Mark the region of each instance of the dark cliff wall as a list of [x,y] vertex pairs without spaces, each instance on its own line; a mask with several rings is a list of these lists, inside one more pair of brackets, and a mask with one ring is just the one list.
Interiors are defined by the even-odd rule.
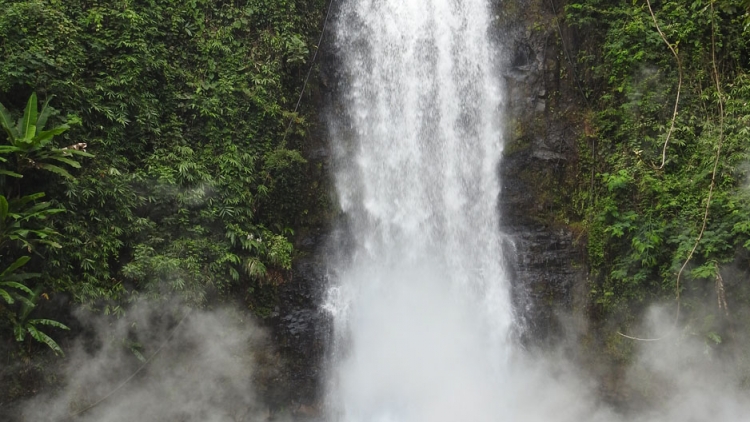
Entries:
[[578,178],[577,139],[579,131],[577,120],[584,99],[577,89],[573,69],[566,53],[571,42],[563,27],[557,24],[557,13],[562,6],[547,0],[518,0],[497,5],[496,19],[502,54],[507,116],[504,155],[498,170],[503,184],[500,199],[500,212],[503,229],[515,243],[515,255],[511,261],[515,303],[521,322],[521,339],[528,346],[548,346],[570,335],[570,327],[580,331],[580,322],[584,321],[587,293],[584,239],[580,238],[569,218],[572,191]]
[[333,8],[308,88],[310,95],[303,97],[303,106],[313,110],[317,119],[304,146],[303,155],[307,161],[306,172],[309,188],[305,198],[298,198],[306,203],[307,217],[296,237],[295,246],[297,253],[290,279],[278,288],[278,305],[268,323],[277,360],[269,374],[260,382],[265,402],[297,420],[317,420],[322,414],[325,390],[325,371],[332,327],[330,317],[321,307],[328,281],[328,268],[336,256],[336,251],[347,239],[336,197],[333,181],[333,158],[330,139],[330,124],[332,117],[341,113],[337,90],[341,76],[333,35],[336,7]]
[[519,338],[528,350],[544,353],[561,352],[598,383],[601,397],[619,408],[625,409],[633,399],[632,392],[624,383],[626,363],[607,347],[607,337],[614,334],[604,321],[598,321],[590,301],[592,283],[587,255],[587,238],[574,196],[575,190],[593,180],[593,174],[583,174],[579,159],[579,144],[587,131],[586,117],[589,101],[585,96],[575,58],[583,37],[566,26],[563,17],[566,0],[516,0],[497,3],[496,28],[503,63],[502,70],[506,95],[506,126],[504,155],[498,169],[503,184],[499,199],[502,229],[514,243],[514,249],[506,258],[512,273],[513,297],[519,323]]

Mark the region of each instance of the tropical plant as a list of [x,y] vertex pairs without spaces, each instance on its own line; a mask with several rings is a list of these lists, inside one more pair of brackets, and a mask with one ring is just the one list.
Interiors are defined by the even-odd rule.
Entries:
[[0,273],[0,296],[5,300],[8,305],[14,304],[17,299],[25,300],[28,297],[20,296],[19,293],[25,293],[30,296],[34,293],[25,285],[21,282],[39,275],[37,274],[24,274],[26,273],[15,274],[16,270],[24,265],[30,260],[30,256],[22,256]]
[[[83,0],[52,2],[0,0],[0,57],[0,102],[20,104],[23,87],[36,86],[61,108],[82,117],[83,123],[59,135],[68,144],[83,138],[98,157],[65,182],[64,189],[46,179],[41,186],[53,203],[64,203],[67,213],[49,218],[63,247],[51,250],[42,265],[43,280],[53,290],[70,294],[74,301],[107,312],[119,312],[124,302],[142,294],[163,296],[166,291],[196,305],[204,305],[209,298],[245,298],[252,309],[273,309],[273,290],[290,275],[294,233],[315,218],[309,210],[328,194],[311,186],[311,168],[300,153],[305,144],[310,101],[303,101],[299,114],[293,114],[320,31],[326,0],[244,0],[233,2],[156,0],[152,3],[103,1],[94,6]],[[38,157],[33,162],[57,165],[60,161]]]
[[[22,117],[20,117],[14,125],[11,115],[7,109],[0,103],[0,124],[7,134],[8,145],[0,145],[0,154],[5,155],[12,154],[13,160],[12,170],[4,169],[0,170],[0,174],[16,178],[23,178],[23,172],[29,169],[40,169],[56,173],[65,177],[72,179],[72,175],[65,169],[56,164],[52,164],[51,161],[66,164],[74,168],[80,168],[80,164],[71,157],[75,155],[93,157],[90,153],[85,153],[86,143],[79,143],[63,148],[57,148],[51,145],[54,136],[62,134],[71,127],[67,124],[62,124],[47,130],[43,130],[49,118],[56,111],[48,105],[53,96],[49,97],[40,110],[38,110],[37,97],[36,93],[32,93],[28,101]],[[8,158],[0,156],[0,161],[7,162]]]
[[[49,104],[49,100],[38,110],[37,97],[34,92],[29,99],[22,116],[14,123],[10,112],[0,103],[0,124],[7,135],[6,144],[0,146],[0,175],[3,179],[4,194],[0,194],[0,259],[6,259],[17,255],[17,246],[29,253],[36,252],[37,244],[57,248],[62,247],[56,240],[60,235],[49,226],[41,223],[53,215],[64,212],[63,208],[53,206],[51,201],[37,202],[46,195],[42,192],[24,195],[19,184],[7,183],[7,179],[20,179],[33,170],[45,170],[69,178],[74,178],[66,169],[50,162],[60,163],[75,168],[80,168],[80,164],[71,158],[75,155],[87,157],[93,156],[84,151],[85,144],[77,144],[67,148],[56,148],[52,143],[54,136],[62,134],[70,128],[66,123],[45,131],[48,119],[56,112]],[[45,325],[68,330],[64,324],[50,319],[33,319],[29,317],[37,302],[39,295],[26,284],[29,280],[40,277],[40,273],[26,273],[17,271],[31,260],[31,256],[21,255],[0,274],[0,294],[7,306],[18,305],[9,311],[4,312],[13,328],[15,340],[23,342],[27,335],[51,348],[57,354],[62,353],[61,348],[52,338],[38,329],[37,325]]]
[[29,318],[31,311],[35,308],[40,296],[38,291],[30,294],[22,303],[20,311],[10,317],[16,342],[23,342],[27,336],[38,342],[46,345],[56,354],[60,355],[65,354],[57,342],[48,335],[40,330],[40,326],[48,326],[64,330],[69,330],[70,328],[58,321],[47,319],[35,319]]

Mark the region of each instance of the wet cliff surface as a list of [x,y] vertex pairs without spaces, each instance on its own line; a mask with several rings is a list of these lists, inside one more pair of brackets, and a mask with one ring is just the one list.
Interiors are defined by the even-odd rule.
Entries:
[[502,186],[499,202],[503,229],[515,246],[510,262],[513,273],[515,303],[521,324],[521,339],[527,346],[551,345],[566,335],[563,322],[580,315],[585,307],[586,290],[585,249],[566,216],[577,172],[575,115],[580,108],[581,99],[572,81],[563,75],[573,74],[567,61],[564,29],[556,24],[557,6],[548,0],[520,1],[498,5],[498,27],[503,47],[503,78],[505,83],[507,116],[504,154],[499,170]]
[[[529,348],[546,348],[584,335],[588,292],[584,241],[565,217],[577,171],[576,141],[578,130],[575,122],[583,100],[577,89],[566,54],[563,39],[572,37],[554,21],[561,4],[555,5],[548,0],[518,0],[496,4],[496,27],[505,93],[506,129],[504,154],[498,170],[502,185],[499,200],[502,230],[508,238],[506,258],[513,282],[513,295],[518,319],[520,340]],[[270,322],[282,365],[263,392],[272,402],[288,408],[301,418],[318,414],[322,406],[324,367],[331,326],[329,318],[319,307],[326,284],[327,262],[335,256],[333,247],[338,242],[331,233],[336,218],[335,205],[326,203],[322,222],[299,237],[300,258],[296,262],[292,279],[279,288],[279,308]],[[340,76],[334,47],[329,36],[325,42],[313,100],[321,112],[320,130],[316,134],[318,140],[307,146],[306,155],[314,172],[315,195],[321,196],[326,186],[332,196],[330,147],[326,142],[326,114],[337,111],[337,81]]]
[[297,234],[295,243],[296,255],[289,279],[278,288],[278,304],[271,317],[265,322],[270,330],[273,356],[271,368],[258,383],[263,400],[277,412],[298,420],[315,420],[321,417],[325,391],[325,369],[332,326],[330,317],[321,307],[328,284],[328,268],[343,235],[339,222],[340,213],[335,203],[335,194],[332,177],[333,158],[329,139],[328,115],[336,112],[336,84],[338,68],[329,22],[323,41],[314,74],[308,86],[309,95],[304,97],[303,106],[314,110],[318,120],[310,123],[309,135],[301,149],[306,160],[306,178],[310,186],[301,200],[305,202],[308,212],[302,229]]

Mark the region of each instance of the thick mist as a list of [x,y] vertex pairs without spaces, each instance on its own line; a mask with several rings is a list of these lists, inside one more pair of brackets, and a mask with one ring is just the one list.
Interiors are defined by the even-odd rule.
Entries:
[[262,332],[242,313],[230,309],[215,311],[191,311],[186,307],[144,302],[138,302],[120,319],[92,316],[82,311],[78,317],[91,334],[78,340],[73,348],[68,351],[61,390],[36,396],[21,408],[21,420],[31,422],[95,421],[100,422],[139,421],[259,421],[268,419],[268,411],[258,402],[254,383],[265,369],[258,366],[257,359],[267,348]]

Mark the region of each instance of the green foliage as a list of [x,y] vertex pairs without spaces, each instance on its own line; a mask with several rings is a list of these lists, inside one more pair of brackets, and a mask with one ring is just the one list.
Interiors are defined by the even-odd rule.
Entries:
[[0,273],[0,297],[3,298],[8,305],[14,304],[17,299],[25,300],[25,296],[21,294],[33,295],[33,293],[26,285],[22,284],[23,280],[39,275],[37,274],[15,274],[16,270],[24,265],[30,260],[30,256],[22,256]]
[[20,312],[10,316],[10,318],[13,328],[14,337],[17,342],[23,342],[27,336],[38,342],[46,345],[57,355],[64,355],[63,351],[59,344],[46,334],[40,330],[40,326],[48,326],[69,331],[69,327],[57,321],[49,319],[29,319],[30,312],[36,307],[39,297],[39,292],[31,292],[30,296],[23,302]]
[[[675,129],[666,151],[666,166],[660,167],[662,150],[671,121],[678,80],[677,62],[658,33],[645,1],[575,0],[566,7],[567,22],[590,35],[581,47],[578,62],[595,104],[589,118],[592,129],[580,142],[582,174],[595,174],[597,183],[581,185],[578,194],[588,229],[589,260],[596,280],[592,288],[592,297],[604,314],[628,312],[651,300],[675,297],[677,274],[702,232],[687,274],[688,281],[680,286],[684,293],[712,285],[722,264],[733,262],[743,268],[750,263],[734,261],[750,246],[750,199],[747,188],[747,164],[750,157],[750,119],[750,39],[747,32],[750,5],[744,0],[713,0],[713,11],[709,0],[651,2],[662,32],[681,58],[684,78]],[[705,231],[702,227],[717,152],[721,148]],[[719,77],[721,91],[716,88],[715,76]]]
[[61,208],[52,208],[52,202],[35,202],[46,195],[41,192],[9,200],[0,194],[0,248],[9,243],[16,244],[30,252],[39,244],[46,245],[56,248],[62,248],[53,238],[58,234],[50,227],[38,224],[55,214],[66,211]]
[[[22,115],[14,126],[11,113],[0,103],[0,124],[5,132],[7,144],[0,145],[0,162],[5,168],[0,169],[4,194],[0,194],[0,258],[5,260],[16,255],[19,246],[28,253],[35,252],[37,244],[60,249],[62,247],[56,240],[57,233],[51,228],[40,223],[50,217],[65,210],[61,208],[53,208],[51,202],[36,202],[46,195],[42,192],[26,195],[20,184],[9,183],[5,178],[20,179],[30,170],[43,169],[69,178],[73,176],[65,169],[45,161],[54,160],[74,168],[80,168],[80,164],[70,158],[75,154],[90,157],[81,147],[55,148],[52,144],[54,136],[64,133],[69,127],[65,124],[45,131],[48,119],[55,111],[46,103],[39,112],[37,102],[37,97],[34,92],[30,97]],[[0,314],[4,317],[0,322],[0,327],[5,323],[10,323],[17,342],[23,342],[28,334],[33,339],[48,346],[57,354],[62,354],[61,348],[51,337],[39,330],[38,325],[46,325],[64,329],[69,329],[63,323],[48,319],[30,319],[29,315],[37,305],[39,294],[28,287],[27,282],[39,277],[40,273],[24,273],[16,271],[31,261],[31,256],[21,255],[0,273],[0,295],[7,305],[0,308]]]
[[[49,289],[71,294],[77,302],[109,312],[119,312],[121,302],[142,295],[178,294],[190,303],[202,304],[209,295],[238,296],[265,283],[282,282],[293,257],[291,237],[303,211],[304,161],[298,151],[307,124],[303,117],[290,114],[299,93],[315,36],[319,35],[323,0],[242,0],[222,3],[208,0],[133,2],[120,0],[88,1],[0,0],[0,56],[0,101],[20,108],[31,86],[69,112],[67,133],[60,133],[63,146],[83,138],[96,157],[61,188],[37,179],[54,203],[64,203],[68,213],[51,218],[52,228],[62,235],[61,248],[51,248],[40,270]],[[285,144],[281,143],[287,123],[294,117],[296,123]]]
[[[71,157],[75,155],[93,157],[84,151],[86,144],[82,143],[63,148],[49,147],[54,137],[63,133],[70,128],[66,123],[47,130],[43,130],[49,118],[55,110],[49,106],[50,97],[39,112],[37,108],[37,95],[33,92],[22,115],[14,127],[11,115],[5,107],[0,104],[0,124],[6,132],[9,144],[0,147],[0,155],[12,154],[14,163],[8,167],[16,171],[4,170],[0,171],[0,175],[19,178],[23,177],[22,173],[28,169],[43,169],[72,179],[73,177],[68,171],[56,164],[52,164],[48,161],[54,161],[76,168],[80,168],[80,164]],[[8,158],[0,157],[0,161],[7,162]]]

